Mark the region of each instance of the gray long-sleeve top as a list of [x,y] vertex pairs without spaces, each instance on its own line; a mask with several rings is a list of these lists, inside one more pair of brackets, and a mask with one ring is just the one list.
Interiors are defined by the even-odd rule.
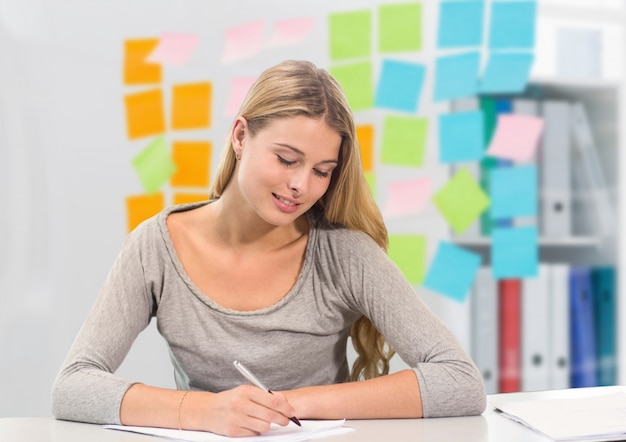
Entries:
[[53,386],[52,411],[56,418],[97,423],[120,424],[119,411],[123,395],[134,382],[114,375],[139,333],[156,317],[158,330],[169,345],[177,388],[218,392],[240,385],[243,380],[231,362],[241,360],[261,379],[274,390],[285,390],[305,386],[347,382],[349,373],[346,348],[350,325],[362,315],[367,315],[401,357],[416,373],[421,392],[424,417],[470,415],[483,413],[486,405],[484,384],[479,371],[449,330],[426,306],[398,268],[370,237],[360,232],[329,226],[310,217],[311,225],[303,266],[296,283],[284,298],[269,307],[245,312],[224,308],[198,289],[190,279],[176,255],[166,224],[166,218],[171,211],[193,208],[197,203],[169,208],[141,225],[128,235],[94,305],[71,348]]

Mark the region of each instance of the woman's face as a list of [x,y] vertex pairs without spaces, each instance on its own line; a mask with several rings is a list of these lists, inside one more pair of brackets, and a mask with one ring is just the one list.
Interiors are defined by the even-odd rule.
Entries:
[[289,224],[308,210],[322,197],[329,187],[332,173],[337,165],[342,137],[327,125],[323,119],[314,119],[303,116],[274,120],[252,137],[249,131],[245,119],[239,117],[233,128],[233,146],[235,153],[241,157],[238,166],[237,180],[242,197],[262,219],[271,224],[279,226]]

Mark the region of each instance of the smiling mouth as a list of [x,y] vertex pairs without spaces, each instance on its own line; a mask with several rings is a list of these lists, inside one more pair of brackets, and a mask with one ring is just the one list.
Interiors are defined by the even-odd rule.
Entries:
[[285,199],[278,195],[273,193],[273,196],[277,199],[284,204],[288,206],[292,206],[293,207],[299,205],[299,204],[289,200]]

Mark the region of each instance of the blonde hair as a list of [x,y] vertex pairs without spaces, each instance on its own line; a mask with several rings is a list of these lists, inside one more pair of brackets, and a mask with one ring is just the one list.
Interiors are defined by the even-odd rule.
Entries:
[[[272,120],[303,115],[315,119],[325,118],[326,124],[342,136],[338,165],[333,173],[328,189],[312,209],[320,213],[327,222],[367,233],[383,250],[387,248],[387,231],[381,214],[364,177],[353,117],[345,96],[339,84],[326,70],[317,68],[312,62],[288,60],[264,71],[250,89],[240,109],[239,115],[246,119],[249,131],[253,135],[268,125]],[[362,316],[351,327],[350,334],[358,356],[351,370],[351,380],[366,379],[389,373],[389,361],[395,352],[367,317]],[[226,144],[210,194],[210,198],[219,198],[232,178],[236,162],[230,138]]]

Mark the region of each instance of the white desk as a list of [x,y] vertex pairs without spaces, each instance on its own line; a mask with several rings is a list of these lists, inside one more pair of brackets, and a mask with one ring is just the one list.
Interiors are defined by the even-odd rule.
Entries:
[[[348,420],[347,425],[357,430],[343,435],[320,439],[331,442],[376,442],[383,441],[404,442],[451,441],[485,442],[520,441],[545,442],[550,440],[500,415],[489,404],[482,416],[453,418],[382,420]],[[154,442],[162,439],[120,431],[108,430],[96,425],[59,421],[49,417],[27,417],[23,418],[0,418],[0,441],[5,442],[142,442]],[[617,390],[626,390],[626,387],[599,387],[593,388],[524,393],[512,393],[489,396],[513,401],[523,399],[580,397]]]

